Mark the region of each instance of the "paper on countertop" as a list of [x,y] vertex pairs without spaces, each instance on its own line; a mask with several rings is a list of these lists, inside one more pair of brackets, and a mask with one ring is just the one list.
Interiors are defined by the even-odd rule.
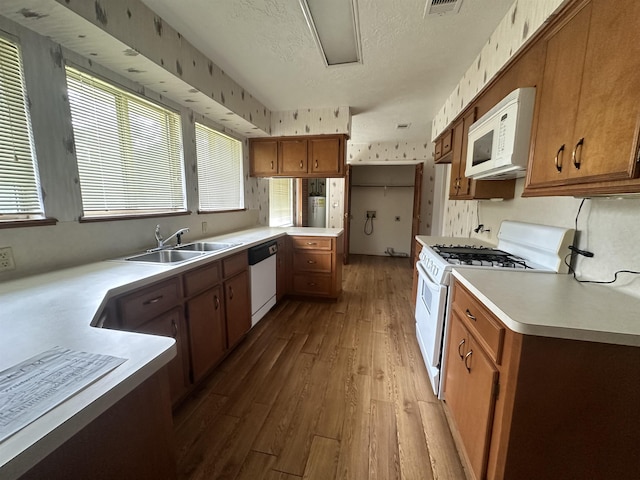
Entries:
[[54,347],[5,370],[0,373],[0,443],[12,435],[123,363],[127,359],[104,355],[75,351],[59,347]]

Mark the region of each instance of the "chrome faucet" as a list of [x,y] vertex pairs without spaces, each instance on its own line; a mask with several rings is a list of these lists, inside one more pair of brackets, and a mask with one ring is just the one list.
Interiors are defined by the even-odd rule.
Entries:
[[156,248],[149,250],[154,251],[161,250],[167,247],[166,243],[172,239],[172,238],[176,237],[176,246],[181,245],[181,238],[183,234],[189,232],[189,228],[182,228],[177,231],[164,240],[160,232],[160,225],[156,225],[155,231],[154,233],[157,244]]

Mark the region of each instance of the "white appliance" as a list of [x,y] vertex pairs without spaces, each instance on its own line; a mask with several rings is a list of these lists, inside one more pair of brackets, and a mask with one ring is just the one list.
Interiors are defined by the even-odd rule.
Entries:
[[535,273],[566,273],[568,269],[564,262],[566,255],[571,253],[568,247],[573,243],[574,230],[565,228],[510,221],[503,221],[498,234],[499,243],[496,247],[478,239],[449,237],[421,237],[428,240],[423,248],[416,266],[418,273],[418,284],[415,315],[417,338],[434,393],[441,399],[441,380],[445,366],[441,363],[445,357],[443,349],[446,344],[446,322],[450,301],[449,297],[451,272],[453,268],[482,268],[486,269],[503,268],[517,269]]
[[469,127],[465,176],[471,178],[489,180],[493,179],[498,180],[524,176],[527,166],[535,97],[535,87],[528,87],[514,90],[484,115]]
[[276,241],[270,241],[248,249],[248,255],[250,274],[251,298],[251,327],[255,326],[276,303],[276,261],[277,245]]
[[323,196],[310,196],[308,199],[308,227],[317,227],[324,228],[326,224],[326,198]]

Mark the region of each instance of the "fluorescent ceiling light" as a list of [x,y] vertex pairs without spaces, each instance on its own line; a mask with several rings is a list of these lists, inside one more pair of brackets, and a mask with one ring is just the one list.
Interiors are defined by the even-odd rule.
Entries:
[[357,0],[299,0],[303,13],[326,66],[341,65],[362,62],[358,16]]

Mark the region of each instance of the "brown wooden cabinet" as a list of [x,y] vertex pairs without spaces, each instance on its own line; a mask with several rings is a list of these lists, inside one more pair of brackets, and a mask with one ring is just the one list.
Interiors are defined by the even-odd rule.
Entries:
[[413,262],[413,284],[411,300],[413,306],[415,309],[416,303],[418,283],[418,276],[417,263],[419,259],[419,256],[422,250],[423,246],[421,243],[414,239],[414,255],[412,260]]
[[288,242],[286,241],[286,237],[281,237],[277,239],[276,268],[276,301],[279,302],[287,292],[287,276],[288,278],[287,270],[288,250]]
[[251,176],[264,177],[293,177],[297,178],[330,177],[343,177],[345,172],[345,152],[346,136],[341,134],[330,135],[260,138],[250,139],[250,168]]
[[251,301],[248,268],[248,261],[247,250],[223,259],[223,274],[225,278],[223,285],[224,290],[227,343],[229,349],[235,346],[251,327]]
[[251,163],[250,164],[250,175],[256,177],[271,177],[277,174],[278,170],[278,144],[277,140],[268,138],[266,139],[263,138],[259,139],[253,139],[249,143]]
[[603,0],[579,1],[562,16],[542,39],[546,46],[546,59],[542,84],[537,93],[537,113],[534,123],[528,175],[524,195],[579,195],[634,192],[640,191],[640,180],[636,179],[638,172],[638,136],[640,129],[640,76],[638,72],[640,53],[640,34],[638,28],[640,13],[640,3],[633,0],[618,1],[613,9],[610,2]]
[[434,163],[439,164],[451,163],[452,159],[451,155],[453,143],[453,128],[451,128],[446,130],[436,139],[435,144],[434,159]]
[[509,329],[467,289],[454,279],[444,367],[443,393],[451,429],[471,479],[572,478],[597,478],[636,479],[640,468],[636,455],[640,434],[637,428],[640,417],[637,406],[640,402],[640,388],[634,380],[640,376],[640,365],[637,347],[519,334]]
[[189,372],[189,355],[188,334],[182,311],[180,282],[178,276],[169,279],[118,297],[109,308],[115,310],[105,327],[166,336],[176,339],[177,356],[168,363],[167,368],[169,375],[171,402],[175,405],[184,397],[190,387]]
[[297,295],[322,297],[336,299],[341,294],[342,272],[342,236],[333,237],[291,236],[290,240],[291,244],[291,262],[292,274],[291,293]]

